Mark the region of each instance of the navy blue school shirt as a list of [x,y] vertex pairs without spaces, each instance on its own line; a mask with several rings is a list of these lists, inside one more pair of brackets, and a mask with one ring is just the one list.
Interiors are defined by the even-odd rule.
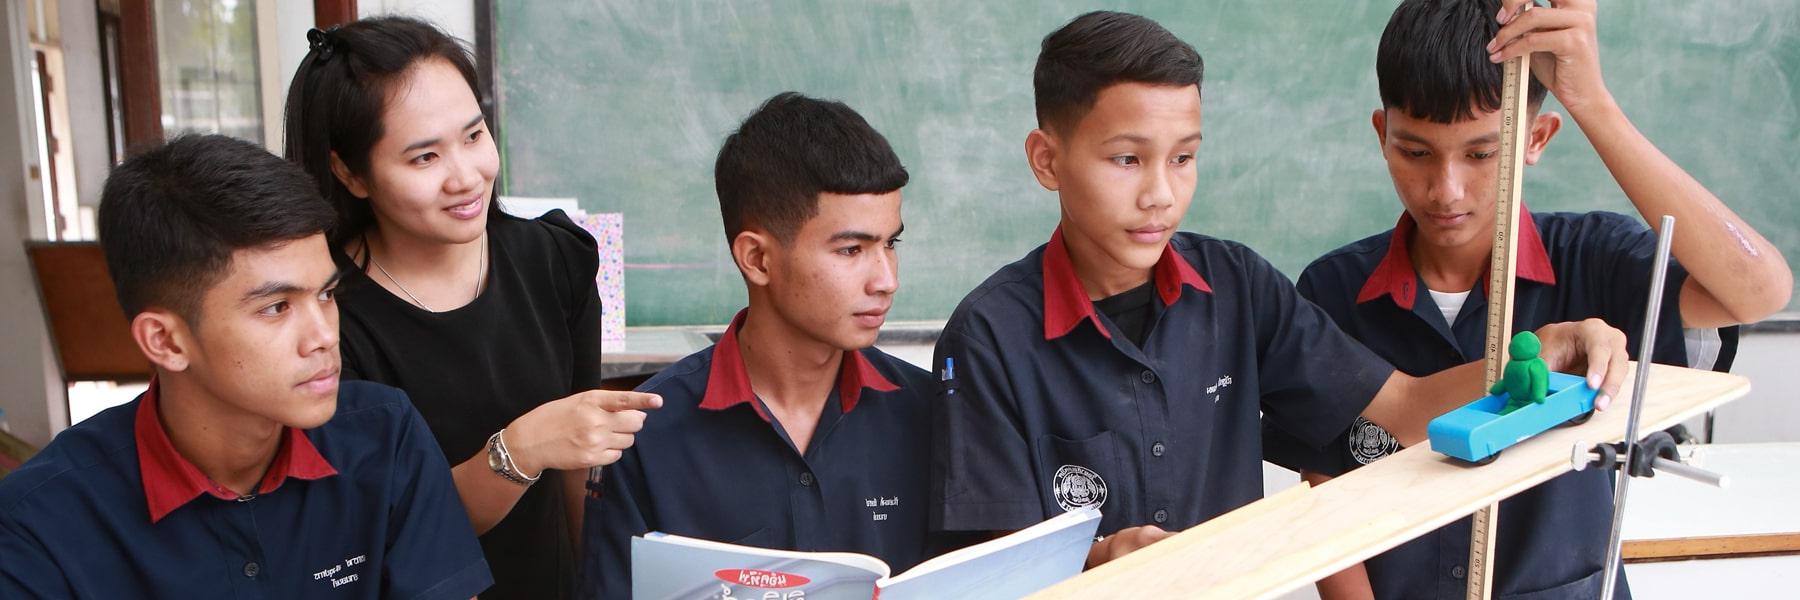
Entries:
[[1322,444],[1346,428],[1374,397],[1393,370],[1336,328],[1322,311],[1300,297],[1288,279],[1250,249],[1237,243],[1184,232],[1174,236],[1151,273],[1160,305],[1141,349],[1093,305],[1078,281],[1059,228],[1048,243],[998,271],[964,299],[948,322],[936,348],[933,368],[946,370],[934,406],[932,526],[944,531],[1001,531],[1021,529],[1067,510],[1096,505],[1102,513],[1101,534],[1141,525],[1182,530],[1262,497],[1260,414]]
[[149,598],[468,599],[491,585],[491,577],[444,461],[423,421],[400,390],[362,382],[341,382],[336,413],[325,425],[306,431],[286,429],[280,450],[253,495],[244,497],[210,480],[174,449],[157,415],[157,384],[153,381],[149,390],[134,401],[104,411],[61,433],[40,453],[0,482],[0,598]]
[[[1302,271],[1298,290],[1323,308],[1344,330],[1407,374],[1422,376],[1483,359],[1487,307],[1484,284],[1473,290],[1453,323],[1447,323],[1414,268],[1407,246],[1416,223],[1404,213],[1395,228],[1326,254]],[[1657,240],[1655,234],[1636,219],[1613,213],[1527,213],[1520,218],[1513,330],[1533,330],[1550,323],[1599,318],[1627,333],[1631,353],[1639,349]],[[1612,484],[1608,472],[1591,470],[1562,475],[1502,502],[1497,524],[1494,597],[1510,599],[1591,598],[1598,596],[1610,527]],[[1462,598],[1471,524],[1467,517],[1364,562],[1377,598]],[[1362,421],[1323,447],[1292,437],[1273,424],[1266,437],[1271,462],[1336,476],[1399,450],[1399,444],[1378,426]],[[1654,362],[1685,365],[1678,297],[1687,272],[1671,262],[1653,352]],[[1629,598],[1621,570],[1618,598]]]
[[631,596],[630,538],[653,531],[758,547],[810,551],[848,551],[876,556],[898,573],[923,560],[927,550],[926,499],[929,375],[923,370],[873,348],[844,352],[836,383],[803,456],[754,392],[736,338],[747,312],[740,312],[717,343],[666,368],[637,389],[663,396],[663,407],[650,413],[635,445],[604,470],[599,490],[586,501],[582,596],[611,599]]

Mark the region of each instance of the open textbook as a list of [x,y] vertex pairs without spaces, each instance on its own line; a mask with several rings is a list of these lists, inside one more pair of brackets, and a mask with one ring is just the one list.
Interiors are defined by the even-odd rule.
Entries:
[[654,532],[632,539],[633,599],[638,600],[802,600],[909,600],[917,598],[1019,598],[1080,573],[1101,518],[1099,510],[1090,507],[1064,513],[1016,533],[935,557],[899,575],[890,576],[890,566],[873,557],[854,553],[785,551],[743,546]]

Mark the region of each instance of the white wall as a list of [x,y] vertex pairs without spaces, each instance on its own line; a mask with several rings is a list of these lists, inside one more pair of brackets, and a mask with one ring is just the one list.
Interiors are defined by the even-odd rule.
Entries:
[[[284,103],[292,78],[310,48],[305,34],[316,23],[311,2],[262,0],[259,9],[273,9],[274,19],[271,27],[262,29],[265,50],[274,52],[276,73],[265,73],[264,77],[273,84],[263,87],[280,98],[265,112],[265,119],[272,119],[268,147],[274,152],[281,153],[281,144],[278,136],[282,115],[278,107]],[[452,35],[472,44],[475,33],[473,0],[358,0],[358,18],[392,14],[413,16],[433,22]]]
[[34,281],[23,251],[23,241],[32,237],[31,206],[42,200],[35,190],[39,184],[28,175],[37,163],[33,105],[29,103],[31,87],[29,77],[34,65],[23,18],[24,3],[8,2],[0,5],[0,402],[12,433],[30,444],[42,446],[67,422],[63,390],[50,346]]
[[449,34],[472,44],[475,37],[474,5],[472,0],[358,0],[359,18],[391,14],[410,16],[433,22]]
[[[1752,389],[1746,397],[1720,408],[1716,413],[1714,441],[1720,443],[1800,442],[1800,368],[1800,359],[1800,333],[1749,332],[1743,335],[1732,372],[1750,378]],[[1690,423],[1690,429],[1698,435],[1699,429]]]
[[98,27],[95,3],[91,0],[59,0],[59,10],[66,96],[78,202],[84,206],[97,206],[105,178],[110,169],[110,159],[108,155],[104,89],[98,38]]

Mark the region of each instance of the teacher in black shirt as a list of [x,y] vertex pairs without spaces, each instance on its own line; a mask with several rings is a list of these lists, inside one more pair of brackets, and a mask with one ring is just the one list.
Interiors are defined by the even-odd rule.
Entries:
[[382,17],[309,33],[311,48],[292,81],[287,106],[287,157],[305,166],[341,219],[330,238],[344,268],[341,331],[344,375],[399,386],[413,399],[450,463],[457,490],[481,541],[496,581],[483,598],[556,598],[568,595],[573,576],[585,469],[616,461],[659,396],[594,390],[601,382],[600,306],[595,283],[596,242],[559,211],[528,221],[493,210],[493,186],[500,160],[477,97],[476,75],[470,55],[458,42],[430,24],[401,17]]

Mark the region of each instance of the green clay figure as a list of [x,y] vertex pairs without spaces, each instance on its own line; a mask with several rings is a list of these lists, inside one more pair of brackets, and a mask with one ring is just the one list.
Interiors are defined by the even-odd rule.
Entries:
[[1549,373],[1545,361],[1538,356],[1541,348],[1541,341],[1531,331],[1521,331],[1513,336],[1509,349],[1510,360],[1505,366],[1503,376],[1490,388],[1490,394],[1507,393],[1509,398],[1500,414],[1508,414],[1528,404],[1541,404],[1546,400]]

